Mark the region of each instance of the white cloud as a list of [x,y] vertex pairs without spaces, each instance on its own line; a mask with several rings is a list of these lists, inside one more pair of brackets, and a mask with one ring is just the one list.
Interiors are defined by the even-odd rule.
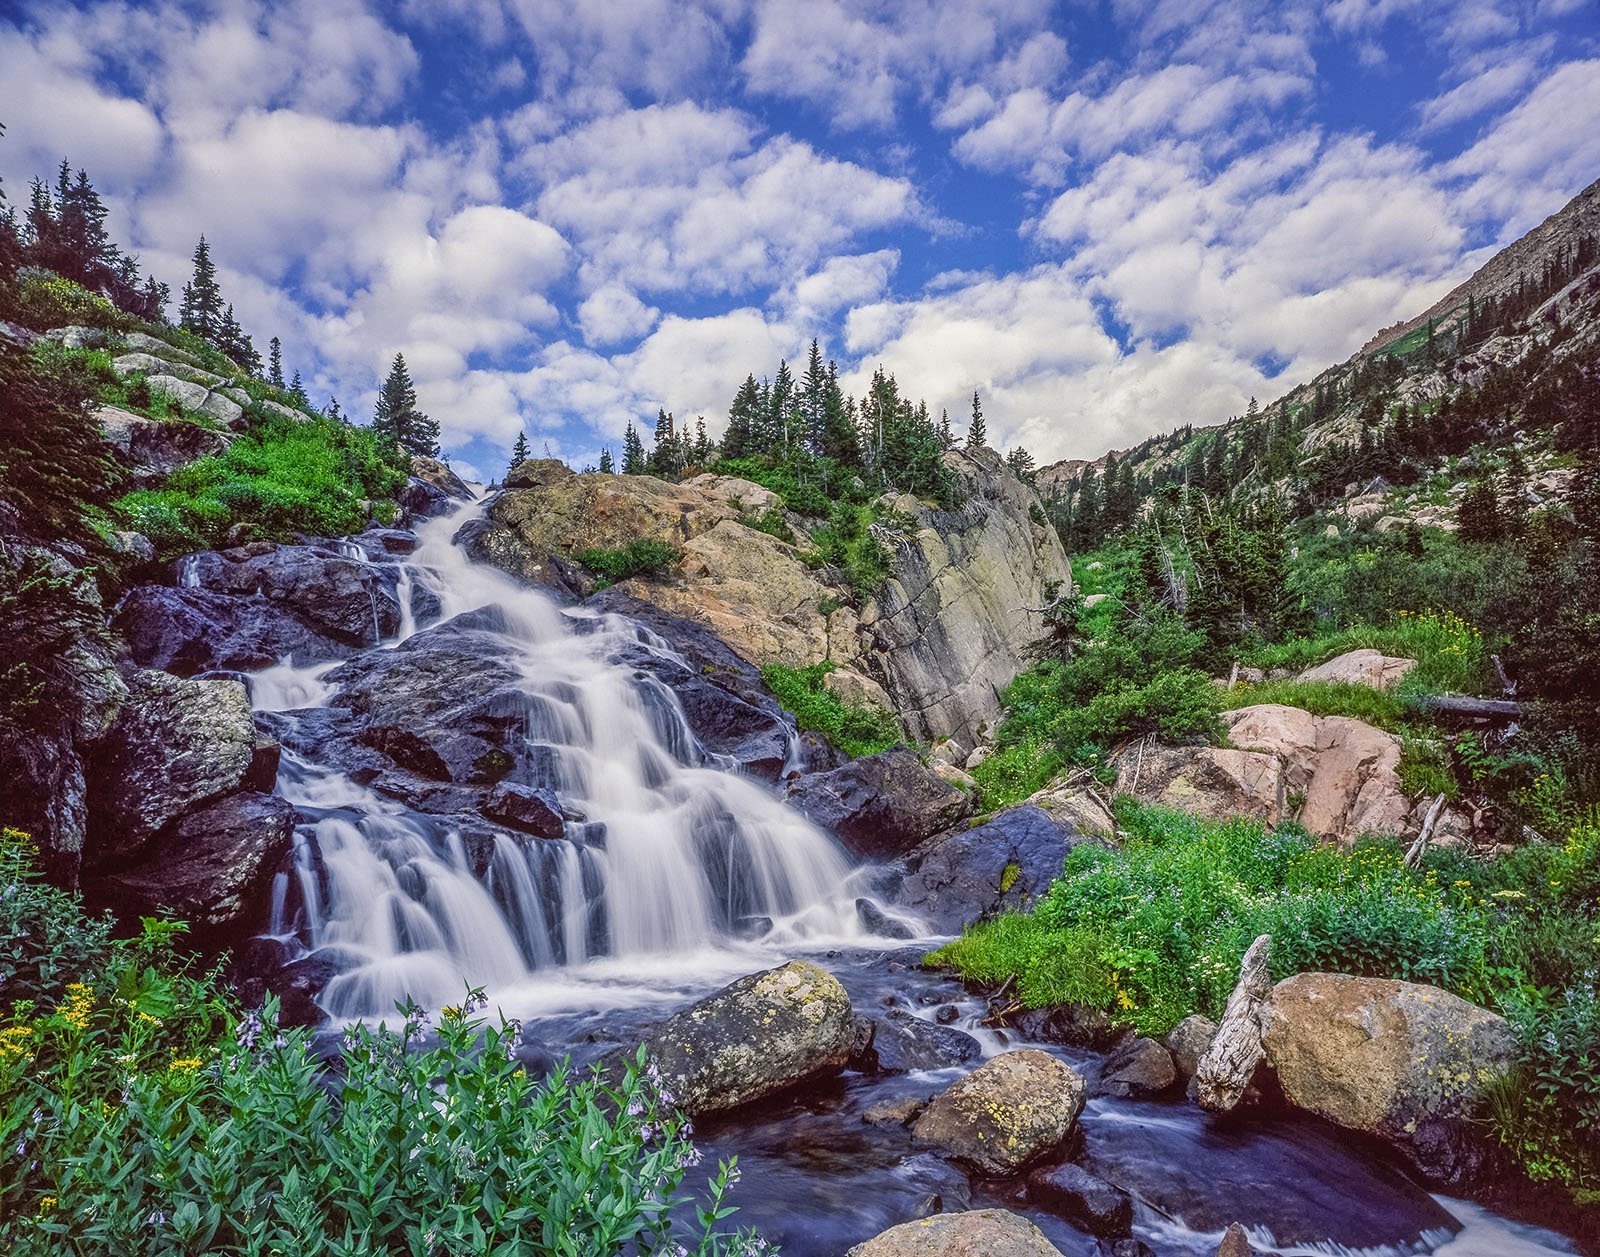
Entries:
[[1475,116],[1492,106],[1500,104],[1519,92],[1538,74],[1538,65],[1531,56],[1518,55],[1486,66],[1452,88],[1425,102],[1422,107],[1422,127],[1426,130],[1442,128]]
[[838,256],[830,259],[820,268],[795,282],[785,298],[792,308],[792,320],[802,326],[816,326],[841,309],[875,300],[883,294],[900,260],[899,249],[883,249],[866,254]]
[[629,290],[619,284],[607,284],[590,294],[579,306],[579,321],[586,341],[593,346],[610,345],[637,338],[653,327],[660,313],[655,307],[648,306]]

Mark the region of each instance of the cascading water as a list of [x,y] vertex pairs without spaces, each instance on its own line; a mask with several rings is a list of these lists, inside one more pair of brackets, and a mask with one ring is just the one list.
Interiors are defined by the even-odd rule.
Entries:
[[[450,540],[474,506],[422,526],[418,548],[402,567],[403,608],[413,581],[437,596],[443,618],[492,607],[501,626],[492,639],[500,661],[515,669],[528,709],[528,735],[544,752],[552,788],[571,817],[566,838],[547,840],[495,836],[481,877],[461,835],[440,818],[415,812],[329,768],[285,752],[278,790],[317,820],[303,827],[296,850],[302,937],[337,969],[321,1000],[335,1019],[382,1015],[407,996],[434,1007],[458,998],[465,985],[490,985],[499,993],[527,984],[534,971],[600,960],[648,965],[737,950],[741,938],[757,932],[770,944],[861,938],[850,866],[833,841],[763,787],[701,750],[675,698],[661,683],[608,660],[624,645],[671,653],[664,643],[619,617],[563,610],[549,597],[469,559]],[[321,706],[330,695],[327,664],[299,669],[285,662],[255,675],[252,695],[259,711]],[[291,933],[286,896],[273,932]],[[408,613],[396,646],[416,628]]]

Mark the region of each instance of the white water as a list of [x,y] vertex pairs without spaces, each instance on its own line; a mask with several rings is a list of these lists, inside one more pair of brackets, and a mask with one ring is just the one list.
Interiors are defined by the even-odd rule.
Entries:
[[[485,877],[478,878],[460,834],[327,768],[285,754],[278,789],[295,804],[324,813],[297,844],[297,876],[307,941],[341,963],[321,1002],[336,1019],[383,1015],[406,996],[433,1007],[458,1000],[468,984],[548,1006],[577,998],[576,980],[592,1004],[595,983],[644,995],[646,970],[681,979],[687,972],[748,971],[753,947],[738,935],[760,932],[763,947],[860,941],[851,868],[833,841],[765,788],[703,753],[667,688],[605,659],[626,642],[670,654],[665,644],[618,617],[563,611],[552,599],[466,557],[449,540],[476,506],[420,528],[420,546],[404,565],[402,606],[416,581],[439,597],[443,619],[487,607],[498,608],[506,629],[492,635],[497,659],[515,670],[527,702],[528,743],[547,749],[550,789],[585,822],[568,826],[569,841],[496,836]],[[253,677],[256,708],[279,711],[323,705],[334,691],[323,678],[335,664],[297,668],[285,661]],[[396,647],[417,628],[408,609]],[[288,933],[295,922],[278,919],[271,932]]]

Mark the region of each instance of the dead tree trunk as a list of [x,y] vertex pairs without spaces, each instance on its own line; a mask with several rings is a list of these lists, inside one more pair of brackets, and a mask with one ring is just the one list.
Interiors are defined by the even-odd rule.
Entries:
[[1241,960],[1240,975],[1217,1031],[1196,1070],[1190,1094],[1202,1108],[1219,1113],[1231,1111],[1241,1100],[1260,1062],[1264,1059],[1262,1010],[1272,987],[1269,971],[1271,935],[1258,936]]

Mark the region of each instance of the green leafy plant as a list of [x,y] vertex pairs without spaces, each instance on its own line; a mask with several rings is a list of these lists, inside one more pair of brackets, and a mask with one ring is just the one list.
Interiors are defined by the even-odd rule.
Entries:
[[635,577],[651,577],[659,575],[682,559],[682,551],[668,543],[651,537],[631,541],[617,549],[591,548],[578,553],[574,558],[601,578],[602,587]]
[[890,712],[847,704],[825,686],[824,679],[837,666],[828,661],[805,668],[796,669],[774,664],[762,668],[763,678],[783,708],[794,716],[799,730],[820,732],[833,745],[853,757],[882,752],[904,741],[897,719]]

